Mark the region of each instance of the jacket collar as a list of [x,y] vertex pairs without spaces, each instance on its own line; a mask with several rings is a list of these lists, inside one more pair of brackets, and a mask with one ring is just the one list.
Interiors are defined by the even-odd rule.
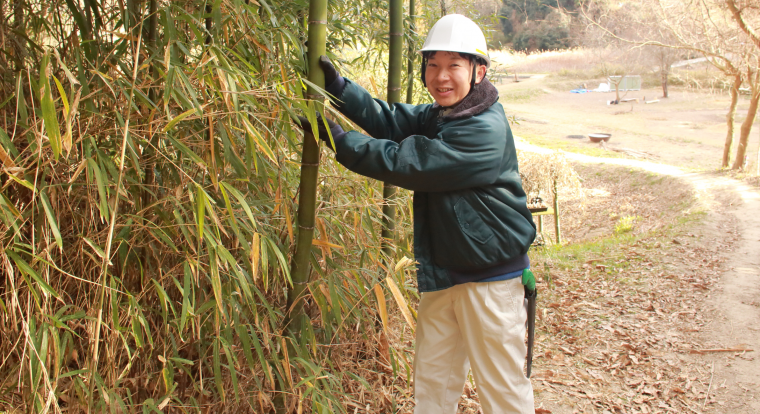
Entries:
[[463,100],[453,107],[442,107],[438,104],[434,103],[433,108],[440,110],[440,116],[443,121],[447,121],[466,118],[480,114],[486,110],[498,100],[498,91],[485,77],[480,83],[475,85],[468,95]]

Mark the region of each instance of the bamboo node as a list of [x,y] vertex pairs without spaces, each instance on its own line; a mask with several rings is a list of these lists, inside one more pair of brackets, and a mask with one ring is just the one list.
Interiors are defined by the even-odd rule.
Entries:
[[389,87],[388,89],[389,91],[393,91],[402,90],[402,88],[400,87]]
[[319,165],[319,163],[301,163],[301,166],[305,166],[318,167]]
[[314,230],[314,226],[306,226],[298,225],[299,229],[310,230]]
[[327,21],[325,20],[311,20],[307,23],[312,24],[327,24]]

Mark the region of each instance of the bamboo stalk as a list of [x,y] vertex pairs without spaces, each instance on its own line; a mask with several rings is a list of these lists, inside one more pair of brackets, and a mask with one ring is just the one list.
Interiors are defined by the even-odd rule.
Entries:
[[[155,149],[158,144],[158,134],[154,134],[150,139],[151,144],[146,147],[144,151],[146,162],[144,179],[143,179],[141,191],[141,201],[142,213],[140,217],[141,220],[149,216],[150,213],[147,208],[151,200],[151,193],[147,187],[152,186],[155,178],[154,172],[155,166]],[[146,45],[149,53],[160,56],[156,48],[156,40],[158,20],[157,15],[157,0],[150,0]],[[158,94],[155,86],[151,85],[148,92],[149,99],[154,105],[158,106]],[[150,78],[154,82],[158,77],[157,61],[153,60],[150,67]],[[150,253],[150,249],[145,248],[142,253],[143,266],[149,269]]]
[[[389,35],[389,62],[387,96],[387,102],[390,104],[400,102],[401,94],[401,69],[402,65],[403,31],[403,7],[402,0],[390,0],[389,5],[390,24]],[[382,249],[385,255],[390,259],[394,251],[395,243],[394,243],[396,208],[393,204],[397,187],[385,182],[383,190],[383,216],[382,241],[383,245]]]
[[25,23],[23,7],[23,1],[15,1],[13,8],[15,29],[16,33],[13,34],[16,41],[14,42],[17,48],[17,52],[14,72],[19,73],[23,71],[23,62],[26,55],[26,41],[22,38],[25,34]]
[[[415,53],[415,43],[410,39],[408,43],[407,60],[407,87],[406,104],[413,104],[414,74],[414,66],[416,54]],[[409,25],[408,32],[409,36],[413,36],[416,30],[415,19],[415,0],[409,0]]]
[[[289,332],[297,336],[301,333],[304,316],[302,299],[306,290],[310,271],[310,260],[315,221],[318,172],[320,157],[320,150],[319,143],[310,132],[305,132],[304,139],[301,166],[301,174],[297,217],[298,229],[295,252],[291,264],[291,272],[292,286],[289,288],[285,323]],[[308,54],[309,72],[308,81],[320,87],[324,87],[324,74],[318,62],[320,56],[326,53],[326,46],[327,0],[310,0],[308,39]],[[322,99],[310,86],[307,90],[307,97],[311,99]]]

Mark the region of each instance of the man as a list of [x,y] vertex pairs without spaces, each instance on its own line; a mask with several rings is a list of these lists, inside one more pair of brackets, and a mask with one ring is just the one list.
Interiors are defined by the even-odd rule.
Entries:
[[[321,58],[328,91],[336,97],[336,108],[372,136],[367,136],[355,131],[344,132],[339,125],[329,121],[337,161],[354,172],[414,191],[414,248],[420,297],[414,367],[416,414],[455,413],[468,372],[471,366],[484,413],[534,413],[533,394],[530,382],[523,373],[526,311],[523,306],[524,290],[520,277],[529,266],[527,251],[535,236],[535,229],[521,184],[512,134],[495,88],[485,77],[490,61],[483,32],[472,20],[460,15],[449,15],[440,19],[431,30],[422,49],[422,80],[436,103],[423,105],[389,104],[372,98],[366,90],[339,75],[326,56]],[[320,138],[331,144],[327,132],[321,124]],[[302,128],[311,129],[303,119]]]

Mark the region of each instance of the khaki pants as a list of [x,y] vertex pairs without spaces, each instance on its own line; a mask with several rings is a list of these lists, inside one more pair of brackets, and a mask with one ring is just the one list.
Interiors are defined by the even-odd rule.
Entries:
[[519,277],[506,281],[462,284],[440,291],[422,293],[418,313],[414,367],[415,414],[455,414],[468,372],[471,366],[484,414],[511,413],[534,414],[534,403],[532,385],[523,372],[526,353],[525,337],[527,312],[524,306],[524,290]]

